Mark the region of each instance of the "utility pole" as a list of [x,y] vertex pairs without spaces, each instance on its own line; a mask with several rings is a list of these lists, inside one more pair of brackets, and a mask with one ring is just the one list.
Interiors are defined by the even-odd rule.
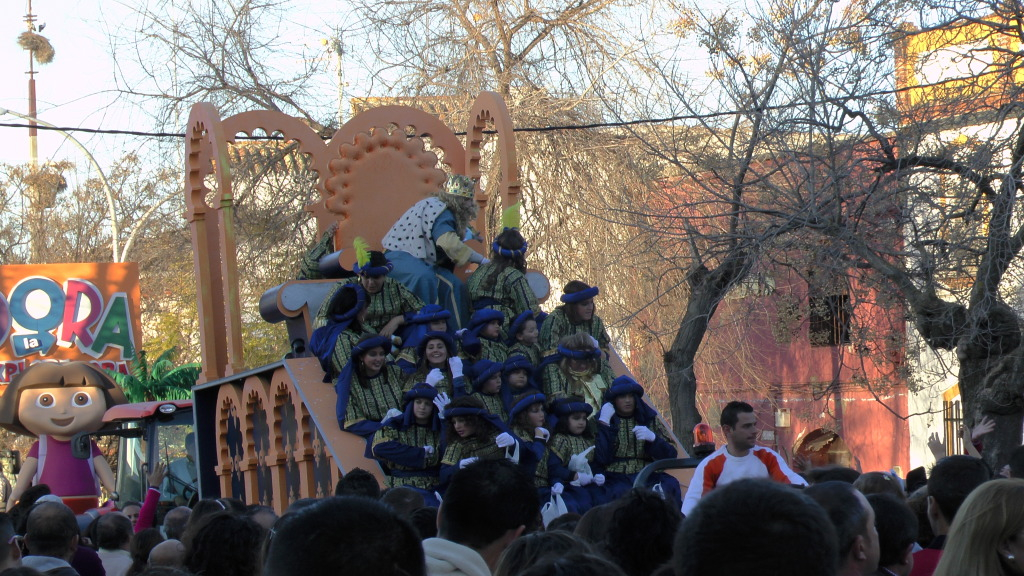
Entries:
[[[32,173],[38,172],[38,146],[37,142],[38,132],[37,125],[34,119],[37,115],[37,110],[35,76],[36,71],[34,69],[36,50],[34,47],[28,50],[29,54],[28,89],[28,116],[32,118],[29,122],[29,145],[30,161]],[[36,29],[35,22],[36,18],[32,11],[32,0],[28,0],[28,12],[25,16],[25,20],[29,33],[36,34]]]
[[346,116],[344,106],[344,88],[343,55],[342,32],[339,28],[330,40],[332,49],[336,56],[337,74],[338,110],[338,127],[344,125]]
[[24,217],[30,236],[29,251],[29,261],[33,263],[43,261],[46,242],[45,222],[45,210],[53,205],[59,184],[55,179],[45,178],[46,169],[41,169],[38,156],[38,133],[36,83],[36,64],[42,65],[52,62],[54,55],[53,47],[47,39],[40,34],[46,24],[36,24],[37,17],[33,12],[31,0],[27,0],[27,13],[24,18],[27,28],[18,38],[19,45],[29,53],[28,88],[28,104],[30,172],[27,184],[26,194],[29,205]]

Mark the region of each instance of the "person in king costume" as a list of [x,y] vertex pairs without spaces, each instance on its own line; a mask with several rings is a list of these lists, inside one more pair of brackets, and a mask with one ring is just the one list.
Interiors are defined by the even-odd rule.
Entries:
[[454,328],[462,328],[469,319],[469,297],[465,284],[454,275],[454,269],[470,263],[483,264],[490,261],[464,243],[469,225],[476,216],[477,208],[474,198],[476,180],[464,175],[454,174],[449,177],[445,187],[434,196],[418,201],[396,222],[385,236],[382,243],[388,258],[395,266],[391,276],[406,286],[424,302],[440,304],[452,312]]

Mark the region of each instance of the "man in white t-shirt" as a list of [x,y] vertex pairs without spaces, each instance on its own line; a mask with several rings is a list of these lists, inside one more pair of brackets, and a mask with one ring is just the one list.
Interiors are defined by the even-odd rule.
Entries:
[[756,445],[758,431],[757,418],[752,407],[744,402],[734,401],[727,404],[722,412],[720,421],[727,444],[706,457],[696,469],[683,501],[682,512],[685,516],[696,506],[701,498],[717,487],[742,478],[768,478],[781,483],[807,486],[807,482],[797,474],[793,472],[779,454],[770,449]]

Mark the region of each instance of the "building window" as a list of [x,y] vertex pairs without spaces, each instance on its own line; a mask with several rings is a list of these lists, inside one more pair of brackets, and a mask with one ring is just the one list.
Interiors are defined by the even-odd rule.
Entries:
[[850,343],[850,324],[852,312],[848,294],[818,295],[809,296],[810,314],[809,338],[812,346],[818,347],[846,345]]

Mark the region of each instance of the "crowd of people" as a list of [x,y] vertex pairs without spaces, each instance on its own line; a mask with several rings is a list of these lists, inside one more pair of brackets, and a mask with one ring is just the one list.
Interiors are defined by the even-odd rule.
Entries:
[[543,500],[533,476],[510,458],[478,459],[454,470],[440,502],[429,502],[420,491],[405,486],[381,487],[373,474],[356,468],[341,478],[332,498],[295,500],[280,517],[271,508],[226,498],[200,500],[194,508],[174,507],[156,523],[155,510],[163,469],[158,467],[148,479],[152,488],[146,502],[125,504],[120,511],[97,511],[77,516],[43,485],[32,486],[10,513],[0,515],[0,576],[325,576],[339,574],[358,576],[594,576],[708,576],[753,573],[769,576],[948,576],[953,575],[1012,576],[1024,573],[1024,446],[1012,452],[1007,478],[996,477],[984,461],[968,455],[943,457],[931,470],[924,485],[908,493],[905,481],[890,474],[831,466],[795,473],[769,451],[747,444],[747,406],[737,401],[723,414],[724,462],[707,455],[689,485],[686,514],[663,492],[631,487],[609,502],[593,503],[585,513],[543,514]]

